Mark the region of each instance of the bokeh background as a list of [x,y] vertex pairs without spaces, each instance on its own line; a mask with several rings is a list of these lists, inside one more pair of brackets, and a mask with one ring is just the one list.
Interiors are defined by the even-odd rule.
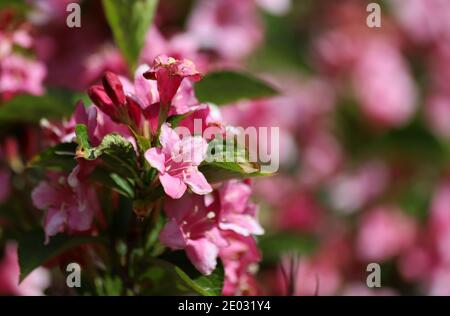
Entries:
[[[281,129],[281,165],[277,176],[254,180],[254,198],[261,206],[260,218],[267,234],[257,240],[264,256],[260,266],[255,268],[256,282],[239,294],[310,295],[449,295],[450,288],[450,0],[394,0],[374,1],[381,6],[381,28],[370,28],[366,25],[368,0],[162,0],[159,5],[154,24],[148,32],[139,63],[149,63],[160,53],[192,59],[202,72],[225,68],[238,69],[254,74],[273,84],[283,94],[274,98],[236,104],[220,108],[227,123],[239,126],[275,126]],[[53,89],[64,89],[82,94],[108,70],[127,76],[126,63],[114,44],[99,1],[91,0],[79,1],[82,7],[82,28],[66,27],[66,4],[74,1],[56,0],[38,0],[27,3],[33,8],[23,13],[20,2],[11,1],[12,9],[2,9],[0,16],[0,96],[4,102],[19,94],[41,95]],[[42,131],[33,119],[34,112],[27,106],[22,113],[10,113],[9,123],[0,125],[0,226],[12,217],[26,224],[30,207],[28,185],[21,175],[27,161],[44,145],[40,137]],[[5,275],[18,270],[14,244],[4,242],[16,237],[14,230],[5,225],[0,236],[5,252],[0,268],[0,286]],[[366,286],[368,263],[379,263],[381,268],[381,289],[371,289]],[[50,282],[44,271],[38,271],[27,290],[15,294],[37,293]],[[64,294],[64,290],[53,286],[51,294]],[[13,37],[14,50],[8,47]]]

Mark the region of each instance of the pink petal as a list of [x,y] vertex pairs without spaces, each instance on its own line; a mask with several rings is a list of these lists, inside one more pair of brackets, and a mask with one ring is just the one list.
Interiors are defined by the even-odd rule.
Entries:
[[184,181],[190,188],[193,192],[197,194],[204,195],[209,193],[212,192],[212,188],[204,176],[200,171],[196,170],[193,170],[184,174]]
[[264,234],[264,230],[256,219],[249,215],[232,214],[226,217],[226,221],[221,221],[219,224],[220,228],[224,230],[230,230],[235,232],[243,236],[256,235],[260,235]]
[[208,145],[206,141],[200,135],[195,137],[187,137],[180,141],[180,150],[182,154],[178,156],[177,162],[186,162],[190,163],[195,166],[199,166],[204,159],[205,159],[207,151]]
[[212,273],[216,267],[217,263],[217,257],[219,253],[219,249],[216,245],[205,238],[194,240],[189,240],[186,248],[186,252],[188,257],[193,264],[202,274],[207,275]]
[[142,65],[138,67],[135,73],[134,82],[135,88],[135,92],[136,96],[139,100],[144,109],[158,101],[158,93],[156,83],[155,81],[149,81],[144,78],[143,74],[149,69],[149,65]]
[[172,153],[177,154],[180,152],[179,144],[180,140],[179,136],[178,136],[172,128],[170,128],[168,124],[163,124],[161,127],[161,133],[159,139],[163,149],[164,154],[172,155]]
[[46,243],[48,243],[48,238],[55,235],[64,230],[64,226],[66,222],[67,218],[67,213],[59,209],[54,208],[50,208],[47,212],[46,216],[45,217],[44,227],[46,235]]
[[84,209],[77,206],[73,206],[67,210],[68,217],[67,224],[69,231],[79,232],[80,231],[85,231],[90,229],[92,224],[94,214],[94,210],[88,206]]
[[165,156],[162,152],[160,148],[156,148],[154,147],[146,151],[145,156],[146,159],[151,166],[156,169],[160,172],[163,173],[165,170]]
[[185,192],[187,188],[186,184],[180,179],[176,177],[173,177],[167,173],[163,174],[159,174],[159,179],[164,189],[165,193],[169,196],[174,199],[178,199],[182,197]]
[[51,205],[59,205],[59,192],[55,188],[51,186],[46,182],[42,180],[38,185],[32,192],[32,200],[35,207],[39,209],[47,209]]
[[166,224],[159,236],[159,238],[162,244],[172,249],[172,250],[183,249],[185,248],[186,244],[185,238],[181,229],[179,225],[176,220],[177,219],[171,218]]

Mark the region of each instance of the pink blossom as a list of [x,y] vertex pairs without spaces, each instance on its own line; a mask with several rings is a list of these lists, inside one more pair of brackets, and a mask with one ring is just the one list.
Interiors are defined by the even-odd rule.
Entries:
[[259,18],[256,5],[253,0],[203,0],[198,2],[188,22],[188,32],[196,38],[200,47],[218,52],[223,58],[234,60],[243,58],[249,54],[261,43],[263,35],[263,28]]
[[[342,276],[337,266],[329,260],[302,257],[302,258],[299,262],[297,269],[297,273],[293,275],[294,279],[289,281],[294,282],[294,293],[287,293],[297,296],[307,296],[320,295],[327,296],[336,294],[338,289],[342,282]],[[280,282],[279,286],[286,288],[286,281],[279,270],[278,282]],[[286,294],[284,290],[282,294]]]
[[46,74],[46,69],[42,63],[29,59],[23,57],[15,54],[11,54],[0,59],[0,94],[7,98],[19,93],[27,93],[35,95],[39,95],[44,92],[43,81]]
[[154,59],[160,55],[165,54],[173,57],[177,59],[181,59],[186,58],[193,61],[201,72],[207,71],[210,67],[210,59],[206,54],[201,52],[198,40],[191,32],[178,33],[169,38],[165,38],[154,25],[147,33],[144,47],[141,52],[140,59],[141,63],[150,64],[154,61]]
[[437,189],[432,198],[431,209],[431,216],[429,224],[431,232],[435,240],[436,251],[441,261],[446,263],[450,263],[450,199],[450,181],[445,181]]
[[19,284],[20,267],[19,266],[17,251],[17,245],[13,242],[8,242],[5,246],[5,253],[3,258],[0,262],[0,295],[38,296],[44,295],[43,291],[50,285],[50,274],[46,269],[38,267]]
[[204,197],[196,195],[186,194],[180,199],[175,200],[167,198],[165,205],[165,210],[168,220],[159,237],[162,244],[174,250],[179,249],[185,249],[188,257],[196,268],[202,273],[208,275],[215,269],[220,248],[225,247],[228,243],[221,235],[217,226],[217,213],[207,208]]
[[363,111],[369,119],[375,122],[389,127],[402,125],[409,121],[416,109],[416,89],[407,65],[398,49],[393,44],[386,41],[378,40],[371,40],[360,54],[357,59],[353,74],[353,83],[356,94],[360,102]]
[[322,217],[323,210],[310,194],[296,190],[291,195],[285,196],[276,204],[279,206],[280,210],[277,215],[277,223],[280,228],[286,230],[293,230],[300,229],[308,231],[317,229]]
[[447,138],[450,138],[450,93],[437,93],[430,96],[426,102],[426,108],[425,106],[426,116],[427,120],[430,128],[439,136]]
[[428,295],[435,296],[450,296],[450,268],[447,266],[443,266],[434,270],[432,274],[430,279],[430,283],[428,287]]
[[146,159],[151,166],[158,170],[159,174],[159,179],[167,195],[175,199],[180,198],[185,192],[188,186],[194,193],[203,195],[211,192],[212,188],[208,183],[203,174],[198,170],[198,166],[206,158],[207,145],[206,141],[200,136],[187,136],[182,139],[165,123],[161,128],[160,141],[162,148],[158,148],[154,147],[148,150],[145,154]]
[[445,0],[413,0],[409,1],[395,0],[391,0],[392,6],[399,22],[409,36],[417,42],[426,44],[430,42],[447,41],[450,37],[450,3]]
[[303,163],[300,174],[300,181],[304,184],[313,186],[326,180],[331,176],[335,174],[343,160],[343,155],[342,148],[333,135],[326,131],[320,130],[309,136],[310,136],[303,145],[303,150],[302,161]]
[[233,180],[224,183],[218,190],[218,194],[219,198],[217,202],[220,209],[219,222],[219,227],[223,230],[230,230],[243,236],[260,235],[265,232],[258,222],[257,218],[258,206],[250,202],[251,189],[249,185],[243,182]]
[[261,260],[261,254],[253,237],[251,236],[243,236],[230,231],[225,234],[224,235],[229,243],[229,245],[220,249],[220,257],[223,263],[225,271],[225,275],[224,286],[222,292],[223,295],[257,295],[257,289],[253,274],[255,273],[256,264]]
[[48,180],[40,182],[38,186],[33,190],[32,195],[33,204],[39,209],[46,210],[46,214],[44,220],[44,227],[46,235],[46,243],[48,243],[50,237],[64,231],[70,233],[83,232],[92,228],[94,216],[99,210],[99,206],[95,190],[86,181],[86,176],[90,173],[88,169],[93,167],[86,164],[89,162],[80,161],[69,176],[54,174],[50,174]]
[[400,254],[408,249],[415,242],[417,228],[415,221],[400,210],[392,207],[378,207],[371,210],[366,214],[363,217],[359,227],[359,232],[357,238],[357,251],[360,258],[364,260],[371,260],[380,261],[385,260]]
[[103,78],[103,86],[96,85],[90,88],[88,93],[91,99],[94,103],[97,106],[115,122],[135,127],[140,125],[141,121],[141,110],[139,104],[132,98],[126,94],[121,81],[113,72],[107,72]]
[[167,107],[171,105],[172,101],[180,86],[184,78],[188,78],[194,82],[199,81],[201,77],[200,73],[196,70],[195,66],[191,61],[186,59],[182,60],[177,60],[171,57],[164,55],[159,55],[154,61],[151,67],[144,75],[145,78],[151,80],[156,80],[160,101],[163,107]]
[[385,165],[379,161],[369,161],[352,173],[340,175],[330,182],[330,199],[332,204],[338,211],[346,213],[354,212],[358,210],[373,199],[381,194],[386,187],[388,182],[388,171]]

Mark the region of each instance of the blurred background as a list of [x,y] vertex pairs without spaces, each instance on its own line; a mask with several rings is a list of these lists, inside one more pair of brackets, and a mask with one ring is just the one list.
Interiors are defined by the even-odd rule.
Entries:
[[[264,258],[259,267],[255,267],[256,283],[242,287],[242,294],[307,295],[449,295],[450,289],[450,0],[395,0],[373,1],[381,7],[381,27],[367,27],[369,1],[359,0],[160,0],[154,24],[148,32],[139,63],[149,63],[161,53],[193,60],[202,72],[225,68],[238,69],[250,72],[270,82],[283,93],[279,97],[230,105],[220,109],[225,121],[236,126],[275,126],[281,129],[281,168],[275,177],[254,180],[254,198],[261,206],[261,222],[267,233],[258,240]],[[55,0],[37,0],[27,2],[11,1],[8,9],[2,9],[0,17],[0,98],[4,102],[19,94],[43,95],[56,89],[75,92],[80,96],[108,70],[127,76],[126,64],[113,42],[99,1],[91,0],[79,1],[82,9],[82,28],[66,27],[66,4],[75,1]],[[8,123],[0,127],[0,225],[12,216],[26,219],[30,204],[26,189],[29,185],[19,178],[26,162],[43,146],[34,112],[27,107],[23,113],[9,113]],[[371,289],[366,286],[368,263],[378,263],[381,268],[381,288]],[[0,240],[15,237],[5,226]],[[0,282],[8,262],[5,254],[0,270]],[[47,281],[41,274],[35,281],[38,288]]]

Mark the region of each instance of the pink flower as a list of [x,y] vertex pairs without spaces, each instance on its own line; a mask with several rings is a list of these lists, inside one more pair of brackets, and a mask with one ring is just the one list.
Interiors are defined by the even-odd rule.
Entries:
[[[405,124],[412,116],[416,109],[416,89],[407,65],[400,52],[394,44],[384,40],[371,40],[358,57],[356,63],[353,73],[353,83],[357,97],[359,98],[363,112],[373,121],[388,126],[399,126]],[[382,60],[378,56],[383,56]]]
[[210,50],[214,50],[226,59],[235,60],[240,59],[251,53],[261,42],[263,38],[263,27],[258,15],[257,6],[253,0],[204,0],[197,3],[188,22],[188,32],[197,39],[200,47]]
[[340,175],[330,182],[330,201],[335,209],[343,213],[354,213],[373,199],[381,194],[386,187],[388,182],[388,171],[385,165],[379,161],[369,161],[352,173],[344,174]]
[[209,210],[205,204],[205,200],[203,196],[187,194],[180,199],[175,200],[171,199],[167,199],[165,205],[165,210],[168,220],[159,237],[162,244],[174,250],[181,249],[185,249],[188,257],[196,268],[202,273],[206,275],[210,274],[215,269],[217,262],[217,258],[219,254],[219,249],[226,246],[227,242],[221,235],[217,226],[217,216],[216,212]]
[[256,295],[257,290],[256,283],[253,278],[253,274],[255,273],[256,264],[261,260],[261,254],[253,237],[249,236],[245,237],[230,231],[224,234],[224,236],[229,243],[229,245],[220,249],[220,257],[223,263],[225,271],[225,275],[224,286],[222,292],[223,295]]
[[178,60],[164,55],[159,55],[154,61],[151,68],[144,75],[145,78],[151,80],[156,80],[158,89],[160,102],[163,107],[167,107],[171,105],[172,101],[180,86],[184,78],[188,78],[194,82],[199,81],[201,77],[200,73],[196,70],[195,66],[191,61],[186,59],[182,60]]
[[165,123],[161,129],[161,133],[159,138],[162,148],[153,147],[145,153],[145,158],[151,166],[158,170],[159,174],[159,179],[167,195],[175,199],[181,198],[188,187],[195,193],[203,195],[211,192],[212,188],[208,183],[204,176],[197,168],[205,158],[207,149],[207,143],[201,136],[187,136],[182,139]]
[[431,95],[426,102],[426,106],[425,108],[427,121],[430,128],[439,136],[447,138],[450,138],[450,93],[436,93]]
[[136,127],[140,125],[141,119],[141,109],[138,103],[132,98],[126,94],[121,81],[116,75],[111,72],[107,72],[103,78],[103,86],[96,85],[90,88],[88,92],[89,96],[96,106],[97,106],[115,122]]
[[67,230],[69,233],[82,232],[89,230],[92,226],[94,215],[98,212],[99,208],[95,190],[85,182],[86,176],[91,172],[87,169],[93,167],[85,164],[89,163],[81,160],[68,177],[56,174],[49,175],[49,180],[40,182],[38,186],[33,190],[32,195],[33,204],[38,208],[47,211],[44,220],[44,227],[46,235],[46,243],[48,243],[50,237]]
[[357,250],[359,257],[365,260],[371,260],[380,261],[388,259],[405,251],[414,243],[417,229],[416,224],[413,219],[402,213],[402,211],[395,208],[383,207],[377,207],[364,216],[359,227],[359,232],[357,238]]
[[17,245],[13,242],[8,242],[5,246],[5,253],[0,265],[0,295],[9,295],[32,296],[39,296],[44,295],[43,291],[50,285],[50,274],[46,269],[40,268],[36,269],[19,284],[19,279],[20,271],[17,252]]
[[412,0],[407,2],[400,0],[391,0],[393,11],[396,15],[399,22],[406,32],[409,35],[416,41],[420,43],[425,43],[443,41],[447,41],[450,37],[450,3],[445,0]]
[[27,93],[35,95],[40,95],[44,92],[43,81],[46,75],[46,70],[43,64],[39,62],[31,60],[15,54],[11,54],[0,59],[0,95],[7,99],[19,93]]
[[219,221],[219,227],[223,230],[230,230],[243,236],[260,235],[265,232],[256,219],[258,209],[257,205],[250,202],[251,189],[250,186],[243,182],[233,180],[225,183],[219,190],[218,195],[219,197],[218,202],[220,210]]
[[308,231],[315,230],[320,223],[323,211],[319,204],[317,203],[309,193],[298,191],[293,192],[289,195],[285,196],[278,202],[280,210],[277,215],[278,224],[281,229],[288,230],[295,230],[300,229]]

